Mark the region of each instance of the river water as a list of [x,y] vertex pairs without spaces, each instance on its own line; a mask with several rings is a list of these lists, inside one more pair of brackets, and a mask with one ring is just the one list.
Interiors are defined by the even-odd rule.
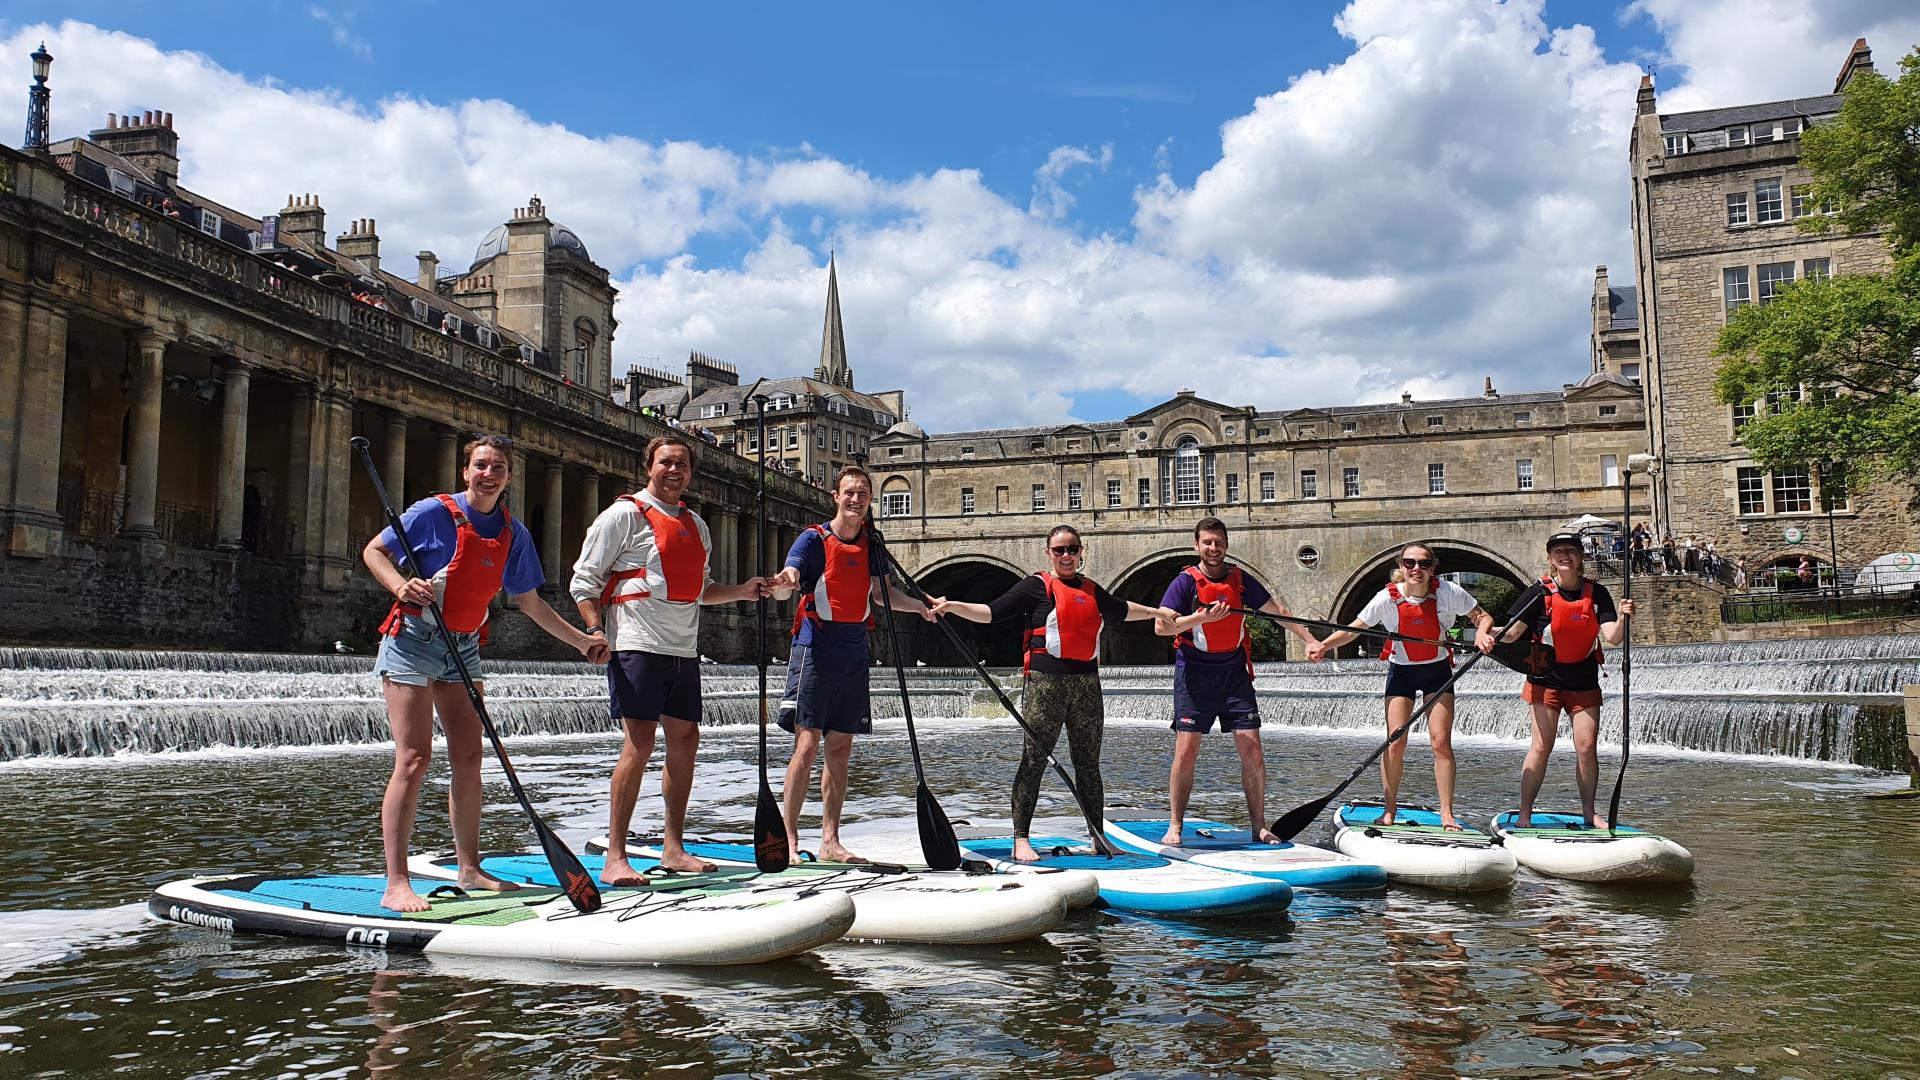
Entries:
[[[343,1076],[395,1070],[439,1075],[1212,1076],[1920,1076],[1911,900],[1920,884],[1920,803],[1864,799],[1899,779],[1800,753],[1739,754],[1642,743],[1637,736],[1622,814],[1687,843],[1699,860],[1698,881],[1682,889],[1607,889],[1523,876],[1510,893],[1464,899],[1404,889],[1342,900],[1301,892],[1290,917],[1199,924],[1086,911],[1040,942],[968,949],[839,944],[782,964],[724,971],[614,970],[444,959],[231,936],[148,921],[142,904],[151,886],[176,877],[241,870],[378,872],[377,800],[391,758],[382,746],[330,738],[315,745],[25,757],[0,765],[9,810],[0,861],[0,1073],[10,1076]],[[950,817],[1002,824],[1019,733],[1004,717],[983,716],[961,680],[926,672],[913,700],[930,782]],[[1274,813],[1322,795],[1378,743],[1340,717],[1379,709],[1368,687],[1264,688]],[[536,806],[574,844],[604,829],[606,783],[616,745],[609,733],[516,736],[509,745]],[[849,843],[877,855],[913,848],[913,782],[903,724],[894,720],[860,743],[847,811]],[[1172,739],[1139,681],[1118,674],[1105,755],[1111,803],[1159,812]],[[716,723],[704,741],[691,820],[703,833],[740,833],[750,827],[755,779],[751,726]],[[1458,738],[1463,809],[1480,820],[1511,803],[1523,748],[1489,688],[1477,733]],[[329,681],[353,667],[305,657],[309,671],[189,677],[177,663],[148,672],[176,702],[258,698],[275,678],[320,680],[319,696],[359,698]],[[1243,815],[1230,740],[1213,737],[1202,754],[1195,812],[1238,821]],[[530,842],[498,767],[489,762],[484,842],[505,849]],[[421,845],[446,844],[439,769],[422,811]],[[523,727],[571,730],[573,705],[529,701]],[[19,686],[57,686],[75,670],[71,659],[46,669],[15,663]],[[1409,751],[1409,797],[1432,791],[1423,737]],[[1072,808],[1056,784],[1044,792],[1041,818],[1071,828]],[[1556,759],[1543,805],[1571,797],[1571,764]],[[1763,693],[1843,696],[1782,674]],[[31,706],[44,737],[60,691],[46,690]],[[642,828],[659,823],[656,775],[642,796]]]

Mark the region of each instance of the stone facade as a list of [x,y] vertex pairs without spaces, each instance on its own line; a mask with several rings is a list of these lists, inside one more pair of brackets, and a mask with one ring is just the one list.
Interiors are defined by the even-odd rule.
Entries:
[[1817,274],[1874,273],[1890,265],[1881,237],[1807,234],[1795,228],[1796,218],[1819,212],[1804,196],[1811,176],[1799,163],[1799,132],[1839,111],[1847,78],[1872,63],[1863,41],[1856,45],[1831,95],[1684,114],[1659,114],[1651,79],[1643,80],[1631,142],[1634,234],[1640,333],[1646,360],[1650,447],[1662,460],[1654,511],[1660,532],[1715,539],[1723,556],[1744,558],[1749,568],[1796,562],[1803,552],[1823,565],[1835,547],[1841,566],[1859,565],[1888,552],[1920,548],[1920,534],[1905,504],[1912,491],[1893,484],[1848,492],[1838,481],[1830,534],[1820,466],[1771,473],[1756,466],[1740,445],[1737,429],[1747,414],[1770,407],[1766,400],[1732,408],[1719,402],[1713,386],[1720,363],[1711,353],[1731,311],[1746,302],[1766,303],[1778,283]]

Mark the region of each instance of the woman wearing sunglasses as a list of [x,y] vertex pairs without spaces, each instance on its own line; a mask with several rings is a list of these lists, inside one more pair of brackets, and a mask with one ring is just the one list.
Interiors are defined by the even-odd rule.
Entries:
[[[1466,616],[1484,634],[1493,631],[1493,619],[1463,587],[1436,577],[1437,561],[1430,547],[1412,543],[1403,548],[1389,584],[1371,599],[1348,629],[1335,632],[1307,650],[1309,659],[1318,662],[1329,652],[1361,636],[1359,631],[1377,626],[1390,632],[1435,642],[1431,645],[1391,639],[1380,656],[1390,662],[1385,694],[1387,732],[1399,731],[1412,717],[1416,695],[1438,699],[1427,714],[1441,824],[1447,830],[1459,830],[1453,809],[1456,768],[1451,745],[1454,698],[1449,682],[1453,670],[1452,651],[1439,642],[1459,617]],[[1394,740],[1381,762],[1384,804],[1379,824],[1394,823],[1407,739]]]
[[1023,862],[1039,858],[1028,839],[1045,765],[1063,727],[1068,735],[1076,785],[1095,812],[1103,815],[1104,792],[1099,763],[1104,714],[1097,659],[1100,630],[1110,622],[1174,619],[1175,613],[1116,598],[1080,572],[1083,561],[1082,540],[1076,528],[1062,524],[1047,534],[1047,554],[1051,568],[1023,579],[998,598],[986,604],[937,599],[930,608],[935,616],[950,614],[980,624],[1018,616],[1026,619],[1023,710],[1032,733],[1026,740],[1012,791],[1013,858]]

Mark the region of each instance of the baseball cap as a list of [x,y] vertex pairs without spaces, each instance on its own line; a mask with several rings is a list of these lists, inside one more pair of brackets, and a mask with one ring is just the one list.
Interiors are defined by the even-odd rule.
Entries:
[[1566,531],[1560,531],[1549,536],[1546,541],[1546,549],[1550,552],[1555,546],[1564,545],[1571,545],[1577,548],[1581,547],[1581,540],[1577,534]]

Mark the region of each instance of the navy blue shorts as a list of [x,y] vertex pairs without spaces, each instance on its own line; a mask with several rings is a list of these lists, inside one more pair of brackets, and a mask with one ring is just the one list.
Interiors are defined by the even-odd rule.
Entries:
[[[1454,666],[1443,659],[1426,663],[1406,665],[1391,663],[1384,696],[1388,698],[1401,697],[1413,700],[1417,693],[1430,697],[1440,692],[1453,674]],[[1445,692],[1449,697],[1454,691],[1449,686]]]
[[869,690],[869,669],[864,657],[854,660],[819,660],[810,646],[794,643],[789,660],[789,673],[777,720],[780,727],[794,733],[797,727],[859,735],[869,734],[872,730]]
[[683,657],[640,651],[616,651],[607,665],[611,719],[654,723],[663,716],[698,723],[702,712],[700,664],[697,657]]
[[1193,664],[1176,666],[1174,676],[1174,718],[1171,728],[1179,732],[1208,733],[1217,719],[1223,732],[1260,729],[1260,720],[1252,679],[1242,661],[1215,666]]

